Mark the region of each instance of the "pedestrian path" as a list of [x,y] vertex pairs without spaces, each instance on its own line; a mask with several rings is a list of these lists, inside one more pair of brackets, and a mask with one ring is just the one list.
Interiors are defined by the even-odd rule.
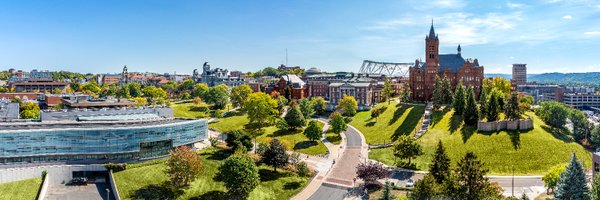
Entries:
[[414,137],[416,138],[420,138],[428,129],[430,124],[431,116],[433,110],[433,106],[432,102],[428,102],[426,106],[426,107],[420,129],[419,130],[415,132]]

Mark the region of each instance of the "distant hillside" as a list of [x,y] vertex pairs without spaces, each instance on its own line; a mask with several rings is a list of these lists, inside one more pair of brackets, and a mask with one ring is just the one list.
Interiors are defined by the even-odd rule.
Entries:
[[585,73],[547,73],[535,75],[528,77],[528,81],[532,82],[549,83],[566,84],[577,83],[591,83],[600,84],[600,72],[589,72]]
[[511,74],[484,74],[484,77],[489,78],[500,77],[510,80],[512,76]]

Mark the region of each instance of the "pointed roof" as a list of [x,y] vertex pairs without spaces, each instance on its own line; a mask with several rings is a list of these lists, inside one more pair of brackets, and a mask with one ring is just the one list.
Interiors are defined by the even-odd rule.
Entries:
[[432,18],[432,22],[428,38],[432,38],[432,39],[436,37],[436,35],[434,29],[433,23],[433,19]]
[[459,43],[457,50],[459,52],[461,52],[461,47]]

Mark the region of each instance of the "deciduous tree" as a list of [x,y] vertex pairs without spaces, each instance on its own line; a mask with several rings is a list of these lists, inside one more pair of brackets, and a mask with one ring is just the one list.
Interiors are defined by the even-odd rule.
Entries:
[[564,128],[567,119],[569,114],[568,108],[563,104],[558,102],[550,101],[545,101],[547,102],[542,102],[540,108],[539,108],[537,113],[544,122],[550,126],[556,128]]
[[314,110],[317,115],[323,115],[326,111],[327,107],[326,106],[326,102],[323,97],[318,97],[314,98],[314,97],[311,99]]
[[339,110],[340,110],[341,114],[345,116],[353,116],[356,114],[358,107],[358,105],[354,97],[352,96],[345,95],[339,102],[336,108]]
[[220,180],[224,182],[225,187],[227,188],[230,195],[237,199],[246,199],[251,192],[258,186],[260,182],[259,171],[252,158],[246,155],[242,154],[237,154],[227,158],[221,166],[219,167],[219,171],[216,177]]
[[244,102],[243,111],[248,114],[248,119],[250,124],[254,124],[258,127],[263,127],[269,124],[275,117],[280,112],[277,110],[278,102],[272,98],[268,95],[264,93],[260,92],[256,92],[249,95],[248,99]]
[[329,117],[332,131],[337,134],[339,134],[347,129],[347,125],[345,121],[343,116],[338,112],[333,112]]
[[413,158],[415,158],[418,156],[423,154],[422,147],[417,143],[415,138],[411,136],[406,135],[402,135],[398,140],[394,146],[394,156],[399,158],[402,159],[408,159],[408,165],[410,165]]
[[386,167],[379,163],[368,161],[365,163],[360,163],[358,164],[356,174],[357,172],[357,177],[361,179],[366,183],[364,184],[370,185],[374,184],[379,185],[376,180],[388,177],[390,174],[390,172]]
[[229,88],[228,86],[224,84],[219,84],[221,85],[214,86],[209,88],[209,89],[205,94],[203,99],[208,103],[213,104],[216,109],[224,109],[227,104],[229,100]]
[[285,166],[288,162],[289,158],[289,156],[286,152],[285,146],[276,137],[269,142],[269,148],[265,150],[261,156],[262,158],[262,162],[269,166],[272,166],[275,172],[278,168]]
[[306,98],[302,99],[299,102],[300,111],[301,111],[305,119],[309,119],[311,116],[315,114],[314,106],[312,101]]
[[307,128],[303,132],[306,137],[311,141],[315,141],[320,139],[322,134],[322,132],[318,125],[317,121],[313,120],[312,119],[309,123]]
[[244,105],[244,101],[249,97],[249,95],[253,93],[253,90],[246,84],[241,84],[243,85],[239,85],[232,88],[230,97],[233,107],[240,107],[240,108]]
[[241,144],[244,148],[249,149],[251,149],[253,146],[252,142],[252,138],[249,134],[242,130],[231,130],[233,131],[224,132],[227,136],[226,140],[227,146],[234,150],[239,149]]
[[202,161],[198,155],[188,146],[182,146],[178,147],[170,153],[170,156],[166,163],[167,167],[166,173],[169,177],[173,187],[176,189],[179,189],[188,186],[190,182],[194,181],[199,174],[202,168]]
[[292,102],[288,109],[288,111],[285,116],[284,119],[288,125],[290,129],[295,129],[300,128],[306,125],[306,120],[303,115],[298,105],[294,102]]

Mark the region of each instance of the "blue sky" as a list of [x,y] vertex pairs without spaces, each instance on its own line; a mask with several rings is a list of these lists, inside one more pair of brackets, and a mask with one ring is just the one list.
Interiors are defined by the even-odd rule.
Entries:
[[194,68],[200,68],[205,60],[213,66],[232,70],[255,71],[266,66],[276,66],[285,62],[285,48],[289,51],[289,65],[320,68],[329,71],[358,71],[364,59],[395,62],[413,62],[418,58],[424,58],[424,37],[428,33],[432,18],[440,40],[442,53],[455,53],[457,44],[461,43],[463,57],[478,58],[487,73],[510,73],[512,63],[528,63],[529,73],[600,71],[600,1],[581,0],[479,1],[447,0],[420,1],[416,0],[394,1],[318,1],[314,0],[298,1],[228,1],[222,0],[198,1],[135,1],[87,0],[16,1],[0,1],[0,70],[11,68],[29,69],[66,70],[97,73],[104,72],[117,73],[125,64],[132,71],[173,72],[190,74]]

